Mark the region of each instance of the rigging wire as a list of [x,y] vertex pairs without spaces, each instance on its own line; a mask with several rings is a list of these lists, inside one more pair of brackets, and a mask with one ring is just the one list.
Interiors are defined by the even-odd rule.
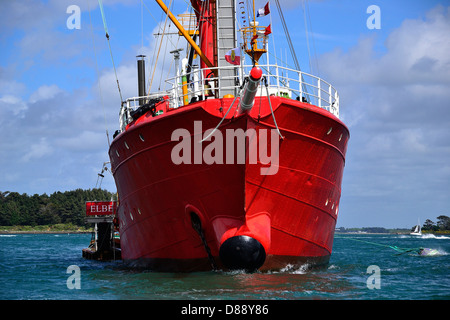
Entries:
[[118,78],[116,69],[115,65],[112,51],[110,41],[110,39],[106,22],[105,13],[104,15],[103,5],[101,0],[98,0],[98,1],[100,8],[103,22],[105,33],[105,35],[107,39],[108,44],[112,62],[116,79],[117,84],[120,97],[121,101],[121,105],[123,102],[123,100],[121,91]]
[[101,87],[100,76],[99,68],[98,65],[96,49],[95,45],[94,32],[92,20],[91,16],[90,1],[88,0],[87,1],[89,15],[89,19],[91,27],[92,43],[93,44],[94,58],[96,66],[96,70],[98,81],[98,85],[100,98],[102,107],[105,125],[106,134],[107,138],[108,146],[110,146],[110,141],[107,123],[106,114]]
[[317,53],[315,43],[315,39],[314,34],[312,30],[312,26],[310,13],[309,10],[309,6],[308,2],[306,2],[307,8],[307,13],[310,27],[311,33],[312,43],[313,45],[314,59],[316,66],[316,72],[319,77],[320,77],[320,73],[318,61],[317,57]]
[[[162,43],[164,38],[166,25],[167,25],[167,21],[169,16],[168,12],[167,12],[165,20],[163,32],[161,36],[161,39],[157,55],[156,60],[154,63],[155,68],[153,69],[153,73],[151,79],[149,87],[149,92],[150,90],[153,82],[156,69],[157,62],[159,58],[160,51],[162,46]],[[172,0],[171,0],[169,4],[169,8],[171,8],[172,4]]]
[[[301,70],[291,39],[289,33],[280,4],[279,5],[279,0],[275,0],[279,14],[282,24],[288,43],[295,66],[298,71],[302,71]],[[309,104],[310,101],[308,91],[303,78],[303,75],[301,75],[303,92],[307,93],[306,94],[306,99]]]
[[[311,73],[314,73],[318,75],[316,76],[320,76],[319,68],[316,49],[315,43],[315,39],[314,34],[312,30],[311,16],[310,15],[308,0],[303,0],[302,3],[304,12],[305,28],[306,35],[308,47],[309,62],[310,68]],[[309,44],[309,38],[311,38],[312,44],[313,54],[313,58],[311,58],[311,56]],[[313,72],[313,66],[315,67],[315,71]],[[308,29],[308,24],[309,26],[309,32]]]
[[302,0],[302,6],[303,10],[304,22],[305,32],[306,40],[308,55],[309,67],[310,73],[313,73],[311,62],[310,46],[309,43],[308,27],[306,15],[305,4],[305,0]]
[[[159,79],[158,91],[162,90],[161,89],[161,84],[163,80],[163,76],[164,72],[162,71],[165,69],[165,65],[166,59],[163,58],[161,69],[160,80]],[[165,41],[164,54],[161,56],[166,57],[167,51],[168,41]],[[169,76],[169,74],[171,67],[171,65],[170,65],[168,73],[166,77],[166,80]],[[161,45],[165,35],[166,34],[163,34],[161,40]],[[170,21],[169,23],[169,31],[170,29]],[[165,33],[165,27],[163,32]]]
[[299,70],[300,71],[301,70],[298,61],[292,42],[290,36],[289,31],[286,24],[283,13],[281,7],[279,3],[279,0],[275,0],[282,24],[283,28],[285,32],[288,43],[294,63],[298,71]]
[[[165,14],[164,12],[161,13],[161,17],[160,21],[156,20],[151,11],[143,1],[144,0],[141,0],[141,5],[145,8],[157,25],[158,27],[158,32],[156,35],[157,37],[162,36],[161,41],[162,43],[162,40],[165,34],[165,24],[163,29],[160,23]],[[150,92],[154,76],[155,71],[157,67],[157,62],[159,55],[159,50],[155,47],[151,61],[149,65],[153,66],[153,72],[149,72],[149,74],[153,74],[152,75],[151,79],[149,76],[150,81],[148,81],[149,86],[147,92]],[[170,37],[165,38],[171,42],[172,46],[176,46],[172,41]],[[158,42],[158,38],[156,38],[156,42]],[[155,59],[155,55],[156,57],[156,62]]]

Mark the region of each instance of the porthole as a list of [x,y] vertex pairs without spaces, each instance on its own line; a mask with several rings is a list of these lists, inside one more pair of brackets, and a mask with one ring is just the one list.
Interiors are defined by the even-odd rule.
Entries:
[[331,126],[327,133],[328,136],[332,131],[333,128]]
[[125,140],[124,144],[127,149],[130,149],[126,141]]
[[139,134],[139,137],[142,142],[146,141],[145,140],[143,136],[141,135],[143,134]]
[[134,220],[133,216],[130,210],[130,216],[131,220]]
[[329,201],[328,198],[325,203],[325,206],[327,206]]
[[120,157],[118,150],[117,149],[115,150],[117,157]]
[[343,135],[342,132],[339,138],[339,141],[341,141]]
[[141,212],[139,207],[138,210],[139,215],[141,215]]

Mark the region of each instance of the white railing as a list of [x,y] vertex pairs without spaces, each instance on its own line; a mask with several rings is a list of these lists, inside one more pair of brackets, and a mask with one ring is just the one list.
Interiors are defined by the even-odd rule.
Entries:
[[[248,65],[235,67],[230,65],[229,67],[213,68],[205,70],[201,69],[195,69],[185,76],[189,77],[189,83],[183,83],[183,77],[180,76],[167,79],[166,82],[169,86],[169,90],[150,95],[143,97],[136,97],[128,98],[123,105],[120,114],[120,128],[123,131],[128,123],[132,121],[130,112],[137,109],[142,101],[147,101],[151,99],[169,96],[169,108],[175,108],[182,107],[186,101],[190,102],[212,98],[215,98],[218,93],[218,88],[219,78],[214,76],[213,72],[216,68],[220,74],[220,70],[234,70],[235,76],[225,77],[228,79],[234,79],[235,86],[220,86],[221,92],[233,92],[237,96],[242,88],[245,77],[248,76],[252,66]],[[324,109],[328,111],[339,118],[339,96],[335,88],[327,82],[316,76],[296,70],[276,65],[261,65],[259,66],[263,71],[263,75],[268,83],[269,95],[275,95],[306,102]],[[257,96],[267,96],[267,91],[263,82],[258,89]],[[203,76],[206,70],[210,76],[207,79]],[[223,76],[219,79],[226,79]]]

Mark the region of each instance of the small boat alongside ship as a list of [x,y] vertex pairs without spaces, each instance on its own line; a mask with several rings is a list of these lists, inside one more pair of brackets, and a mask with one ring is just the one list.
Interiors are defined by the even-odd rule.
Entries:
[[85,221],[94,225],[91,240],[89,246],[86,248],[82,249],[82,256],[87,259],[104,261],[111,260],[121,260],[120,235],[117,230],[117,218],[116,220],[117,201],[110,200],[112,201],[90,201],[86,202],[86,216]]
[[[189,54],[180,62],[180,49],[172,50],[177,70],[175,76],[166,80],[172,87],[167,91],[146,92],[144,56],[138,56],[138,96],[126,99],[121,105],[119,127],[109,148],[109,156],[118,194],[117,218],[122,260],[130,265],[160,271],[190,272],[217,269],[272,270],[291,266],[327,264],[331,255],[336,221],[338,217],[349,130],[339,118],[339,96],[335,88],[319,77],[276,64],[260,63],[260,58],[269,51],[267,41],[271,34],[271,26],[259,26],[257,17],[270,14],[269,3],[257,12],[253,2],[226,0],[190,0],[195,14],[190,17],[192,24],[186,29],[160,0],[156,1],[189,44]],[[238,12],[249,18],[248,22],[238,18]],[[281,14],[280,1],[275,1]]]

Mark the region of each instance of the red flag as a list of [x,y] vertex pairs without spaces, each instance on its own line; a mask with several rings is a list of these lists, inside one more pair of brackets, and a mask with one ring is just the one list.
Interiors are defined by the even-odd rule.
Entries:
[[264,29],[264,33],[263,31],[257,31],[255,35],[253,36],[251,40],[251,44],[253,44],[257,39],[261,37],[265,37],[272,33],[271,29],[271,25],[270,25]]
[[255,34],[252,38],[251,40],[251,44],[253,44],[259,36],[257,35],[259,34]]

